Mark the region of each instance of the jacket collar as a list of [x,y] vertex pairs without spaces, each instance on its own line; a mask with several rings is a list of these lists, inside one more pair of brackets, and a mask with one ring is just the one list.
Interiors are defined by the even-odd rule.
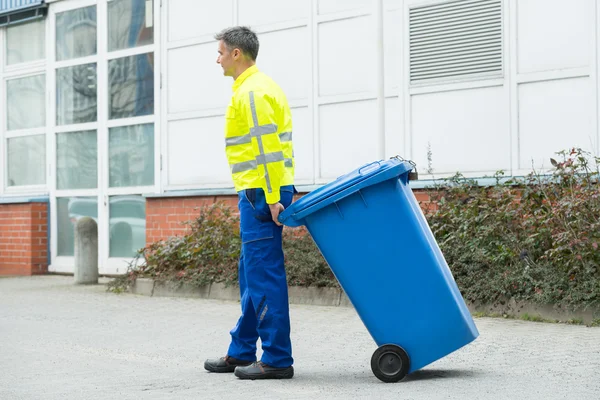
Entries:
[[234,81],[233,88],[233,92],[237,91],[244,81],[250,76],[259,71],[256,65],[253,65],[245,70],[242,74],[238,76],[238,78]]

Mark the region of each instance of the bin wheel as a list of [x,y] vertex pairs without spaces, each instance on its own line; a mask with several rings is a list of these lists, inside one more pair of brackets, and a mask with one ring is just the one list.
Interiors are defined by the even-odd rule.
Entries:
[[409,370],[410,362],[408,355],[404,349],[396,345],[387,344],[380,347],[375,351],[371,359],[371,368],[375,376],[382,381],[388,383],[398,382],[406,376]]

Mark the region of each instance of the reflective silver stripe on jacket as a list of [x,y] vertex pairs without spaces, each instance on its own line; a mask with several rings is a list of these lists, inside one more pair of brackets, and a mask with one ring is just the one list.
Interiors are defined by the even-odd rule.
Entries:
[[[258,142],[259,152],[258,160],[260,156],[265,156],[264,147],[262,142],[262,138],[259,133],[260,129],[255,103],[254,92],[250,91],[249,93],[251,110],[254,126],[250,131],[250,134],[254,136],[253,131],[258,133],[256,137]],[[265,173],[265,177],[267,189],[268,193],[272,193],[272,188],[266,160],[260,164],[264,164]],[[276,127],[274,131],[276,133]]]
[[226,146],[233,146],[238,145],[247,144],[251,143],[251,137],[249,134],[245,134],[247,135],[232,137],[226,138]]
[[280,133],[279,136],[281,142],[288,142],[292,141],[292,132],[282,132],[284,133]]
[[[251,143],[252,136],[256,136],[274,133],[276,132],[277,126],[273,124],[270,124],[259,127],[264,129],[260,129],[251,128],[253,129],[252,133],[240,136],[230,137],[225,139],[226,143],[226,146],[233,146],[238,145],[247,144]],[[280,142],[288,142],[292,141],[292,132],[284,132],[279,134]],[[275,129],[274,131],[271,129]]]
[[243,172],[250,170],[253,170],[257,168],[257,162],[256,160],[252,160],[229,165],[232,173],[236,173]]
[[260,155],[256,157],[256,160],[247,161],[230,165],[232,174],[233,173],[243,172],[256,169],[259,164],[264,164],[274,162],[284,161],[285,168],[286,167],[292,168],[294,166],[293,159],[284,157],[282,152],[276,152],[274,153],[267,153],[263,156]]

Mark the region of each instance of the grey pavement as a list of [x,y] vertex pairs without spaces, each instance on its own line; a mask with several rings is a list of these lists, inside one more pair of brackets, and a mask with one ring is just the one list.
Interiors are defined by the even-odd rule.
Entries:
[[0,278],[0,399],[265,399],[600,399],[600,328],[481,318],[475,319],[481,335],[475,342],[394,384],[381,383],[370,371],[370,358],[376,346],[353,308],[291,305],[291,311],[296,376],[289,381],[242,381],[229,374],[211,374],[203,370],[203,359],[223,355],[229,342],[228,332],[239,315],[239,303],[211,300],[151,297],[106,293],[104,285],[74,286],[72,277],[45,276],[29,278]]

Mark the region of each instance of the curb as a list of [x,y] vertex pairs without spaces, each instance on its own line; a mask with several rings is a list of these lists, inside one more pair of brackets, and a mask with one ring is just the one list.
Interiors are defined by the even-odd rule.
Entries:
[[[574,311],[563,309],[550,305],[540,305],[512,299],[501,305],[492,305],[467,303],[468,308],[471,313],[481,313],[485,315],[493,315],[524,319],[528,316],[529,320],[538,321],[578,322],[588,324],[600,319],[600,308]],[[186,283],[180,284],[169,283],[161,284],[149,278],[137,278],[130,291],[133,294],[157,297],[195,298],[230,301],[240,301],[239,287],[235,286],[226,287],[223,283],[215,283],[200,287],[194,286]],[[348,297],[342,289],[323,287],[304,287],[290,286],[288,290],[290,304],[342,307],[353,307]]]
[[[240,295],[239,288],[235,286],[226,287],[223,283],[215,283],[200,287],[191,285],[186,283],[178,284],[171,283],[165,284],[159,283],[149,278],[137,278],[130,291],[134,294],[155,297],[172,297],[195,298],[232,301],[240,301]],[[317,306],[341,306],[352,307],[351,303],[343,291],[335,288],[320,287],[299,287],[293,286],[288,288],[289,304],[319,305]]]

